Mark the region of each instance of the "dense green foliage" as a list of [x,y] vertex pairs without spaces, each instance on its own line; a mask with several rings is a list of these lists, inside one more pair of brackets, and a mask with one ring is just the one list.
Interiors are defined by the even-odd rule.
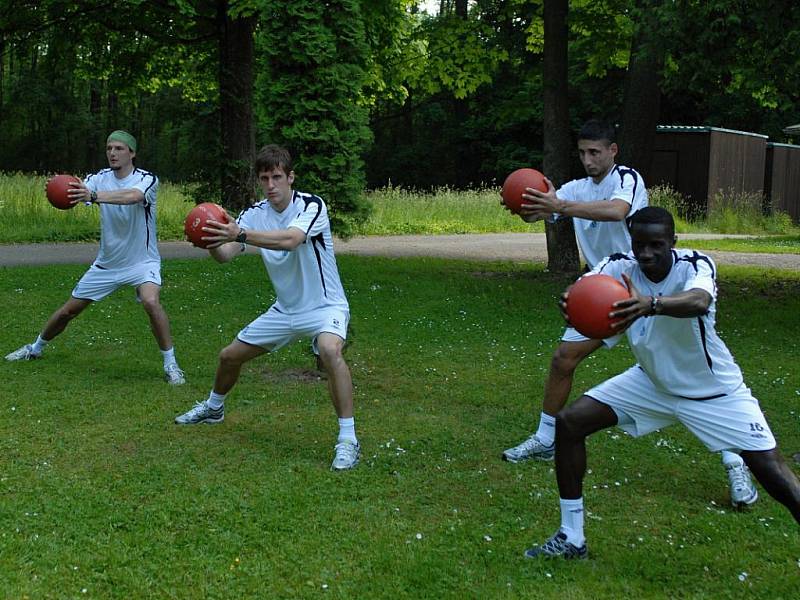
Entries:
[[[201,200],[218,198],[220,172],[226,172],[221,127],[220,75],[238,66],[224,63],[220,48],[220,19],[254,18],[255,88],[251,101],[257,142],[284,141],[298,153],[301,180],[309,190],[327,196],[338,224],[365,219],[368,207],[360,202],[360,188],[399,185],[407,188],[466,187],[497,184],[513,167],[542,164],[542,86],[543,26],[541,0],[482,0],[439,3],[446,12],[433,16],[420,12],[417,0],[340,0],[329,2],[261,0],[122,2],[110,9],[104,0],[1,0],[0,5],[0,163],[0,171],[92,171],[103,164],[102,146],[109,129],[128,127],[141,139],[139,163],[167,180],[201,182]],[[750,3],[733,0],[698,1],[574,0],[569,3],[569,113],[573,130],[590,115],[621,119],[634,41],[643,37],[658,56],[659,123],[718,126],[767,134],[777,141],[788,141],[781,129],[800,121],[798,95],[800,7],[790,0]],[[457,5],[470,7],[466,15],[455,12]],[[576,159],[573,174],[583,173]]]
[[[362,464],[350,474],[329,472],[337,422],[305,342],[248,364],[228,401],[224,424],[181,429],[171,419],[208,393],[218,352],[249,319],[265,309],[273,297],[258,257],[243,257],[224,267],[209,260],[166,262],[162,299],[171,318],[178,358],[187,373],[188,385],[173,389],[161,381],[161,358],[133,292],[122,290],[87,310],[35,363],[0,363],[3,386],[0,427],[0,596],[7,598],[386,598],[391,600],[429,598],[793,598],[797,589],[796,523],[766,492],[752,510],[738,514],[727,509],[727,481],[719,461],[678,425],[635,441],[615,429],[595,435],[589,442],[589,472],[586,482],[587,532],[591,560],[583,564],[523,559],[522,550],[552,534],[558,523],[558,496],[551,464],[506,464],[499,453],[531,431],[552,349],[563,328],[554,300],[567,282],[532,266],[342,257],[339,263],[352,308],[353,339],[347,353],[356,389],[356,426],[364,451]],[[800,282],[795,274],[722,268],[719,329],[736,356],[786,452],[797,450],[800,443],[796,403],[799,389],[796,301]],[[4,323],[4,352],[32,339],[38,324],[66,297],[83,266],[1,269],[0,300],[14,318]],[[578,371],[575,394],[633,363],[630,351],[621,346],[592,356]]]
[[367,107],[358,100],[365,82],[368,50],[359,0],[341,0],[323,3],[313,0],[299,0],[289,3],[275,1],[264,24],[260,39],[265,60],[257,80],[257,101],[264,109],[259,114],[261,131],[268,132],[263,141],[284,144],[297,156],[295,188],[321,195],[331,208],[334,226],[342,233],[347,233],[347,223],[339,215],[348,215],[357,222],[365,217],[368,208],[361,200],[364,187],[363,149],[370,141]]

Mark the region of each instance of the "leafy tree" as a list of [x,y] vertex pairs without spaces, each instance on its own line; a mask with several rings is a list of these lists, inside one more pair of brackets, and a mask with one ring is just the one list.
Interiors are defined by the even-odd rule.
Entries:
[[313,0],[296,0],[291,3],[268,0],[257,42],[262,59],[257,80],[258,118],[261,141],[279,143],[288,147],[297,158],[297,187],[323,196],[332,209],[332,220],[340,235],[348,233],[347,213],[350,219],[364,218],[368,209],[362,198],[364,175],[362,154],[371,139],[368,123],[368,112],[361,91],[368,80],[367,72],[369,48],[367,44],[361,2],[357,0],[331,0],[323,4]]

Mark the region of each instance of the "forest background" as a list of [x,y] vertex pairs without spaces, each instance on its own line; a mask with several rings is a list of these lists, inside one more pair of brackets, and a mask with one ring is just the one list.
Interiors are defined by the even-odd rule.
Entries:
[[105,135],[116,127],[130,130],[140,141],[138,164],[168,181],[193,183],[197,200],[216,200],[233,209],[244,207],[255,195],[250,166],[255,149],[270,141],[288,146],[297,156],[298,187],[325,196],[340,232],[369,216],[370,205],[362,191],[390,185],[424,190],[442,186],[461,189],[498,184],[512,168],[541,165],[556,183],[583,173],[574,151],[574,132],[589,116],[607,118],[620,126],[621,161],[646,172],[656,124],[707,125],[767,134],[776,142],[792,142],[783,129],[800,121],[800,54],[800,6],[791,1],[694,0],[437,0],[293,0],[130,0],[126,1],[0,0],[0,171],[34,173],[91,172],[102,166]]

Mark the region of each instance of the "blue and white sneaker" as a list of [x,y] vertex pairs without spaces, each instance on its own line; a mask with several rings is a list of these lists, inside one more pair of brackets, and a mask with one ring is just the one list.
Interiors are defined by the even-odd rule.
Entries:
[[752,481],[748,467],[745,465],[732,465],[725,467],[729,478],[731,504],[736,509],[745,508],[750,506],[758,500],[758,491]]
[[175,423],[183,425],[205,423],[213,424],[222,422],[224,419],[224,406],[214,409],[209,406],[206,401],[196,403],[194,407],[185,413],[175,418]]
[[352,469],[357,466],[360,456],[360,444],[359,444],[347,440],[336,443],[335,447],[335,456],[331,465],[331,470],[339,471]]
[[182,385],[186,382],[184,373],[177,364],[172,364],[166,368],[164,377],[167,382],[171,385]]
[[555,451],[555,442],[548,446],[544,444],[537,438],[536,434],[533,434],[519,445],[504,451],[502,455],[503,460],[513,463],[517,463],[525,460],[534,459],[544,461],[553,460]]
[[33,360],[41,357],[41,354],[34,353],[31,344],[26,344],[20,348],[13,352],[12,352],[5,356],[5,360],[8,361]]
[[542,545],[528,549],[524,554],[526,558],[558,558],[583,560],[588,558],[588,552],[586,543],[579,547],[567,542],[567,536],[560,528],[555,534]]

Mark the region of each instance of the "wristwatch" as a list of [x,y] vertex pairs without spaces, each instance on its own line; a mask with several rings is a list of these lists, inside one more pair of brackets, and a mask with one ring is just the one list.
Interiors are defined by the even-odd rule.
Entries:
[[651,296],[650,309],[649,315],[653,316],[661,314],[663,307],[661,303],[660,297],[656,295]]
[[246,243],[247,235],[246,231],[244,228],[240,228],[240,232],[238,234],[235,239],[235,241],[239,243],[244,244]]
[[92,190],[90,192],[90,201],[92,204],[97,203],[98,196],[96,191]]

